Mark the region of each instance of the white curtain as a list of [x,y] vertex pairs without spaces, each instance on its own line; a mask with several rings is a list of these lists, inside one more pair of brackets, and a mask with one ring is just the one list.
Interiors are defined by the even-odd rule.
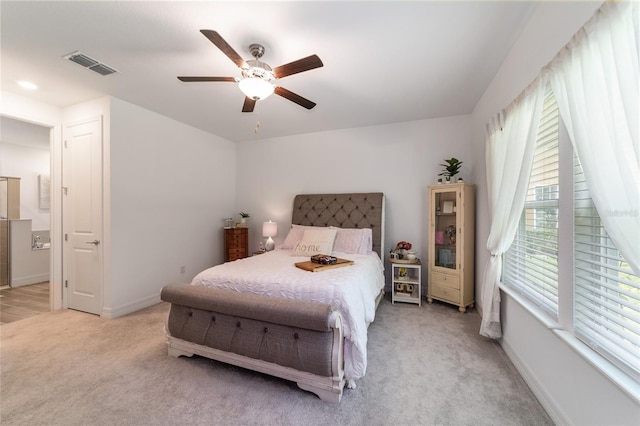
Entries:
[[558,104],[560,114],[581,164],[595,206],[606,230],[615,245],[630,265],[636,275],[640,275],[640,202],[639,87],[639,39],[640,5],[636,2],[606,2],[544,70],[549,75],[550,83]]
[[485,267],[484,279],[482,289],[482,301],[483,313],[480,331],[481,335],[492,338],[500,338],[502,334],[500,322],[500,298],[499,285],[502,269],[502,258],[504,253],[511,245],[523,210],[534,154],[538,125],[544,97],[545,89],[542,79],[538,78],[502,113],[487,125],[486,154],[487,183],[491,228],[487,243],[487,248],[491,255]]

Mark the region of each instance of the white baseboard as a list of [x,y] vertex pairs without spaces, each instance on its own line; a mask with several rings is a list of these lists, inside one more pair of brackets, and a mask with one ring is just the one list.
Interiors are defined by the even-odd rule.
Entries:
[[102,310],[101,317],[112,319],[129,314],[148,307],[152,306],[161,302],[160,295],[159,293],[154,295],[143,298],[136,301],[131,302],[121,306],[112,308],[103,308]]
[[46,274],[41,274],[28,276],[12,279],[10,283],[11,287],[18,287],[23,286],[40,283],[49,281],[50,277],[50,273],[44,273]]
[[564,412],[554,401],[545,388],[535,375],[522,360],[514,350],[502,338],[500,342],[503,349],[522,377],[556,425],[567,425],[572,423],[569,418]]

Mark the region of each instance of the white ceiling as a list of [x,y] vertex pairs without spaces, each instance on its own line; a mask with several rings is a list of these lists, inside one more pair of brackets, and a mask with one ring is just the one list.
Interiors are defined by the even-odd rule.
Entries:
[[[0,5],[1,23],[1,89],[62,107],[106,95],[110,95],[231,140],[238,141],[431,118],[471,113],[537,4],[533,2],[507,1],[422,1],[418,2],[376,1],[328,2],[320,1],[244,2],[56,1],[2,1]],[[251,59],[247,46],[257,42],[267,47],[262,60],[274,67],[317,53],[325,67],[278,79],[278,84],[318,104],[310,111],[276,95],[257,103],[254,113],[241,113],[244,97],[234,82],[182,83],[176,76],[240,76],[239,71],[229,59],[200,33],[200,29],[214,29],[244,58]],[[61,58],[78,50],[120,71],[116,75],[102,76]],[[40,89],[28,93],[17,86],[18,79],[35,82]],[[253,132],[258,119],[261,124],[258,135]]]

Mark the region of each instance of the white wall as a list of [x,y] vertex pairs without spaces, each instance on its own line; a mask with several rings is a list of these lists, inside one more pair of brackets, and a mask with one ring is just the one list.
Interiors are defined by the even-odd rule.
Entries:
[[33,230],[50,230],[50,209],[39,209],[38,175],[50,176],[50,129],[45,127],[2,116],[0,128],[0,176],[20,177],[20,195],[21,219],[32,219]]
[[[618,425],[637,424],[640,419],[640,408],[636,402],[582,357],[555,333],[547,328],[528,311],[506,294],[502,292],[503,347],[532,389],[557,424],[597,425],[614,424]],[[476,160],[474,171],[474,180],[479,183],[477,220],[476,271],[476,287],[480,285],[488,255],[486,246],[489,230],[486,184],[486,169],[484,161],[484,125],[490,117],[505,107],[538,75],[541,70],[593,14],[601,2],[542,2],[523,30],[513,49],[473,112],[473,156]]]
[[51,127],[51,155],[52,291],[52,309],[62,309],[61,178],[62,124],[102,115],[105,145],[104,152],[105,227],[103,236],[105,252],[103,315],[108,317],[122,315],[159,301],[159,288],[170,282],[188,282],[198,271],[223,261],[222,219],[235,212],[235,147],[233,143],[114,98],[102,98],[61,109],[8,92],[1,92],[0,115]]
[[105,316],[118,316],[158,302],[160,289],[166,284],[176,282],[189,282],[196,273],[223,260],[223,219],[235,211],[235,192],[236,160],[235,145],[226,140],[115,98],[110,98],[110,150],[111,262],[110,291],[105,300]]
[[464,161],[461,175],[466,181],[473,174],[470,147],[471,116],[456,116],[445,118],[333,131],[238,143],[237,151],[237,208],[235,219],[240,209],[253,214],[249,220],[251,250],[255,250],[260,242],[262,222],[270,219],[278,222],[278,235],[275,240],[277,245],[283,241],[291,222],[291,212],[294,195],[301,193],[383,192],[386,197],[386,251],[400,240],[411,241],[419,256],[426,259],[427,233],[427,185],[434,184],[444,159],[454,156]]

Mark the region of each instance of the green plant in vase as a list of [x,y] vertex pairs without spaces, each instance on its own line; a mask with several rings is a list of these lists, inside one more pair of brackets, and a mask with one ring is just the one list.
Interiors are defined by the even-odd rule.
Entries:
[[459,173],[461,166],[463,162],[454,157],[450,158],[443,161],[446,162],[439,165],[445,168],[438,176],[442,176],[449,182],[453,181],[453,177]]
[[246,219],[250,217],[250,214],[246,212],[242,211],[238,213],[240,214],[241,220],[240,224],[246,224]]

